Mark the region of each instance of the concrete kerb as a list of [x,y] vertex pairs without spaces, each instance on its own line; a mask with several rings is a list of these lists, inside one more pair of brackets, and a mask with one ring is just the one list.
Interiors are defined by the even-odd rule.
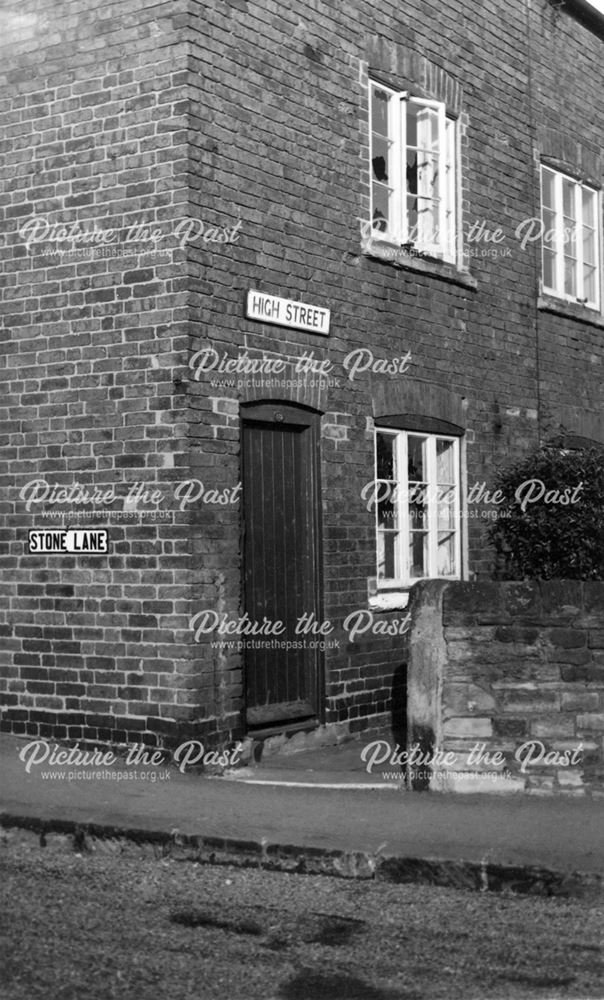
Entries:
[[596,873],[562,872],[539,866],[520,866],[449,859],[389,856],[376,853],[347,851],[315,847],[182,834],[176,829],[170,832],[95,824],[82,824],[71,820],[43,819],[4,813],[0,817],[0,827],[5,831],[15,830],[23,838],[36,838],[42,850],[49,846],[52,837],[59,847],[81,853],[109,850],[125,857],[147,857],[208,865],[223,865],[302,875],[322,875],[348,879],[370,880],[399,884],[410,883],[484,892],[508,892],[549,897],[593,898],[604,895],[604,876]]

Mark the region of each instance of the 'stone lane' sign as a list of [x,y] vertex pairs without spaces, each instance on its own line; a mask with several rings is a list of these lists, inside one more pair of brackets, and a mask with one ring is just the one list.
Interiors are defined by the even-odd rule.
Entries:
[[53,529],[30,529],[28,539],[28,550],[30,554],[60,553],[67,554],[105,554],[108,550],[108,529]]
[[303,303],[267,294],[254,290],[248,290],[246,316],[250,319],[263,322],[325,335],[329,335],[330,310],[313,305]]

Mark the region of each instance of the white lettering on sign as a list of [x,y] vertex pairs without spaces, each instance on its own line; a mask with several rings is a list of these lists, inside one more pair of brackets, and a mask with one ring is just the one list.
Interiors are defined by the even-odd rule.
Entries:
[[34,554],[52,553],[83,554],[103,554],[108,552],[108,534],[107,529],[30,529],[28,540],[28,552]]
[[247,318],[259,321],[317,333],[323,335],[329,335],[330,310],[307,304],[267,294],[254,290],[248,291],[246,312]]

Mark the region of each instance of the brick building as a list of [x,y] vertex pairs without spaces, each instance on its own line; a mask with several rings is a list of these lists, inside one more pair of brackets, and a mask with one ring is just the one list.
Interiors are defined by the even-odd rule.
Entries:
[[[408,589],[421,578],[490,579],[494,557],[486,538],[488,504],[467,504],[468,491],[563,425],[569,435],[604,444],[602,258],[604,19],[585,2],[462,0],[356,3],[171,0],[7,0],[1,8],[1,289],[3,325],[2,609],[3,729],[24,735],[173,744],[188,735],[222,745],[242,736],[325,726],[339,737],[404,729]],[[28,551],[28,531],[75,526],[108,528],[108,552],[95,555]]]

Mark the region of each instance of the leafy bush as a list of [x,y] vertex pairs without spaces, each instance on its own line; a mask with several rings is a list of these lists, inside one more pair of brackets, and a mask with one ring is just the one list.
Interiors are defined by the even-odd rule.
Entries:
[[553,441],[499,473],[496,479],[496,487],[504,497],[497,507],[498,517],[487,530],[499,556],[506,563],[505,576],[509,579],[551,579],[604,580],[604,450],[589,447],[565,452],[559,443]]

